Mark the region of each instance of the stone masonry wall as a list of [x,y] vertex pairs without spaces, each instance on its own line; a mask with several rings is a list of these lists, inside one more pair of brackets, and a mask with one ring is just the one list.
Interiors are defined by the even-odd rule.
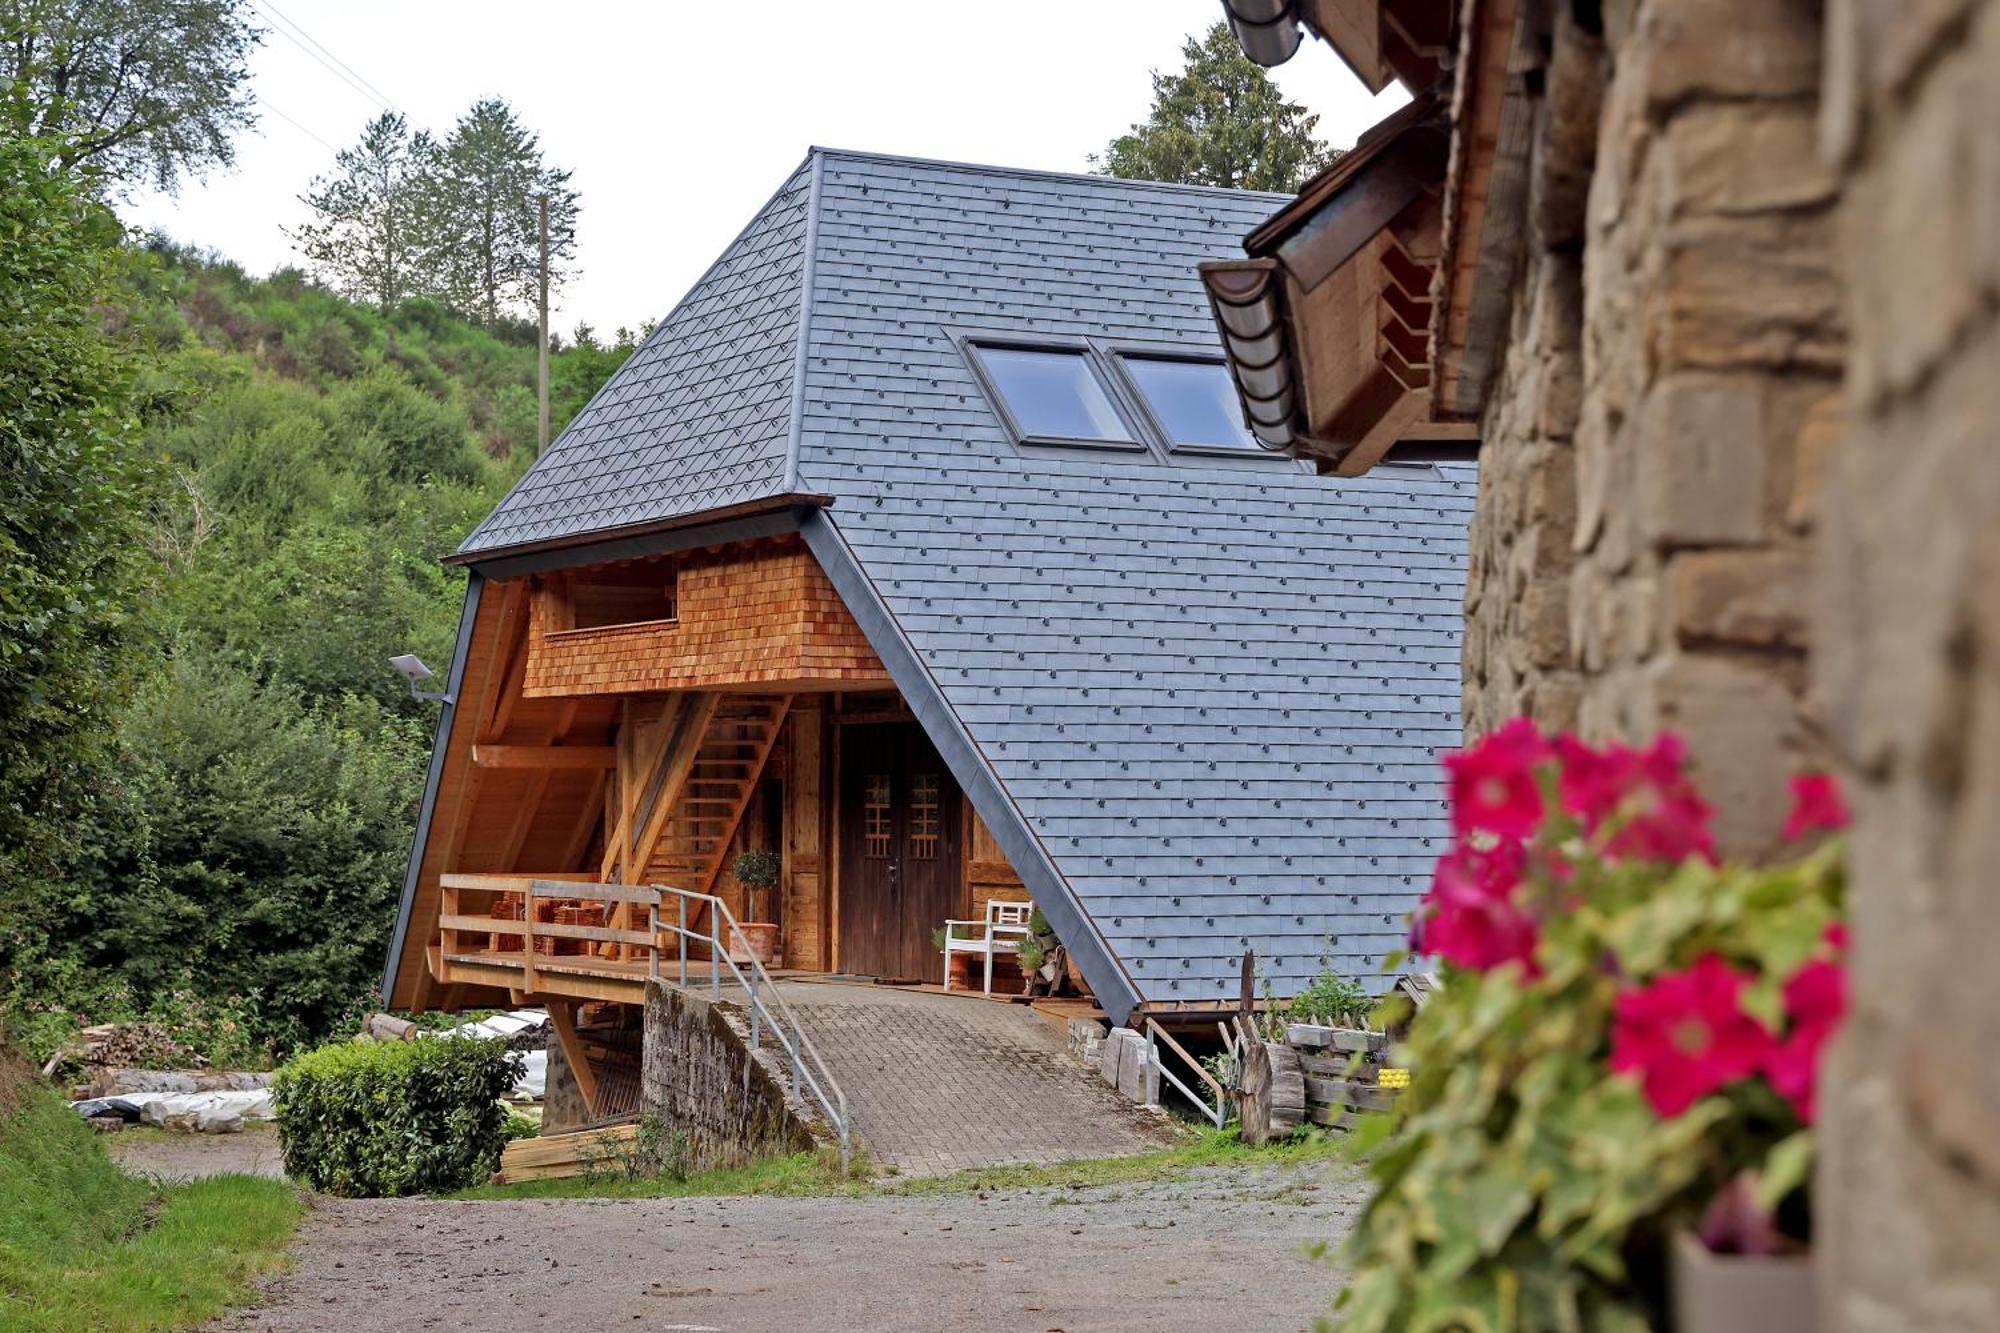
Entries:
[[1541,77],[1523,249],[1506,359],[1489,392],[1468,598],[1466,719],[1475,734],[1521,712],[1596,737],[1644,738],[1669,728],[1687,738],[1726,848],[1753,855],[1770,849],[1784,812],[1787,775],[1820,762],[1820,729],[1806,701],[1805,615],[1816,475],[1841,430],[1839,378],[1846,349],[1834,239],[1837,181],[1814,152],[1821,37],[1818,6],[1805,0],[1616,0],[1601,7],[1601,34],[1575,16],[1590,6],[1554,5]]
[[2000,936],[2000,0],[1835,0],[1830,6],[1821,149],[1844,173],[1843,234],[1852,347],[1847,387],[1854,422],[1828,468],[1811,681],[1857,811],[1851,851],[1853,933],[1850,1022],[1823,1077],[1820,1178],[1822,1322],[1835,1330],[2000,1329],[2000,977],[1990,956]]
[[814,1148],[814,1132],[788,1102],[783,1086],[750,1051],[745,1028],[729,1006],[658,983],[650,983],[644,1010],[644,1041],[641,1071],[641,1100],[646,1114],[657,1117],[661,1134],[673,1137],[682,1163],[690,1171],[737,1165]]

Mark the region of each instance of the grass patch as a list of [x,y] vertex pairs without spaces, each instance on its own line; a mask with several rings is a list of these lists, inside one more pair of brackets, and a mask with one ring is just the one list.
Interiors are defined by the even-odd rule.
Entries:
[[610,1170],[566,1178],[473,1187],[444,1196],[455,1199],[666,1198],[722,1196],[860,1196],[875,1192],[871,1183],[873,1171],[864,1154],[856,1153],[847,1171],[842,1173],[836,1151],[825,1149],[742,1166],[679,1175],[671,1173],[647,1175]]
[[301,1210],[293,1190],[286,1183],[243,1176],[225,1176],[161,1188],[127,1175],[112,1163],[88,1126],[18,1063],[0,1053],[0,1327],[24,1330],[147,1330],[186,1327],[247,1299],[250,1280],[280,1264]]
[[1178,1178],[1202,1168],[1293,1165],[1335,1159],[1345,1152],[1345,1139],[1314,1129],[1257,1148],[1241,1142],[1234,1128],[1226,1130],[1205,1129],[1189,1142],[1148,1154],[1044,1164],[1001,1166],[963,1171],[942,1176],[896,1181],[885,1185],[883,1192],[904,1196],[1046,1188],[1081,1189]]
[[1038,1165],[994,1167],[914,1179],[879,1178],[860,1157],[844,1175],[832,1150],[800,1154],[747,1166],[687,1174],[635,1175],[603,1172],[571,1178],[474,1187],[446,1196],[457,1199],[666,1198],[760,1195],[802,1197],[910,1196],[1046,1188],[1085,1188],[1177,1178],[1206,1167],[1279,1166],[1335,1159],[1344,1151],[1344,1139],[1314,1130],[1261,1147],[1243,1145],[1234,1131],[1205,1130],[1187,1143],[1149,1154]]

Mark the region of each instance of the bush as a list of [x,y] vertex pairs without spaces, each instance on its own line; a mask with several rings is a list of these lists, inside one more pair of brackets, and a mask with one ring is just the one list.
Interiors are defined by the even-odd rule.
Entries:
[[326,1193],[346,1197],[396,1196],[456,1189],[483,1182],[494,1171],[508,1137],[508,1112],[499,1100],[520,1076],[522,1060],[501,1043],[471,1038],[437,1037],[402,1043],[348,1043],[324,1047],[295,1059],[279,1071],[274,1082],[278,1126],[287,1173]]

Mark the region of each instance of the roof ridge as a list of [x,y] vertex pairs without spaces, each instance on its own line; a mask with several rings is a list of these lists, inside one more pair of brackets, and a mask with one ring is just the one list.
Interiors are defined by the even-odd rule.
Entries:
[[794,369],[790,398],[783,489],[788,492],[796,490],[799,483],[815,277],[825,153],[815,147],[808,155],[809,172],[800,276],[800,291],[794,335]]
[[814,156],[960,169],[990,175],[1008,175],[1094,184],[1137,187],[1183,193],[1221,195],[1243,198],[1264,198],[1289,201],[1297,197],[1290,193],[1120,177],[1089,172],[1076,172],[1037,168],[1004,166],[961,160],[838,148],[816,145],[810,150]]

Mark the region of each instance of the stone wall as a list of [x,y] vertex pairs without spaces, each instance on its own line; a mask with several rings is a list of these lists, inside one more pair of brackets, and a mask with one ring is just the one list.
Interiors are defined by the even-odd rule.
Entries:
[[787,1099],[784,1087],[749,1049],[747,1028],[732,1006],[657,983],[650,983],[645,1004],[640,1096],[645,1114],[657,1118],[660,1132],[688,1170],[737,1165],[811,1149],[817,1144],[813,1130]]
[[2000,1329],[2000,984],[1989,954],[2000,937],[2000,315],[2000,0],[1837,0],[1829,6],[1822,151],[1844,174],[1843,226],[1851,352],[1847,384],[1853,423],[1827,469],[1812,682],[1857,813],[1852,845],[1852,1017],[1825,1076],[1820,1174],[1823,1305],[1827,1327],[1846,1330]]
[[1550,5],[1508,351],[1486,401],[1481,487],[1468,592],[1466,719],[1474,733],[1521,713],[1598,738],[1677,731],[1688,740],[1727,848],[1752,855],[1769,849],[1784,812],[1787,775],[1820,762],[1820,732],[1805,698],[1805,602],[1818,461],[1838,438],[1844,337],[1834,241],[1837,182],[1813,152],[1821,39],[1818,6],[1802,0],[1629,0],[1603,5],[1599,24],[1577,20],[1590,6]]

